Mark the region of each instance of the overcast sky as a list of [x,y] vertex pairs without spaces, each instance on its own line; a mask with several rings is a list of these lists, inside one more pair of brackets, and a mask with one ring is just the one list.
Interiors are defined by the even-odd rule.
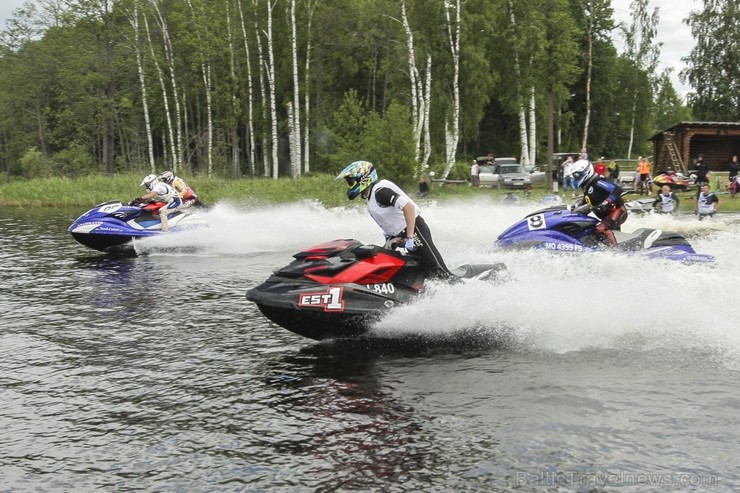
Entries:
[[[674,67],[673,79],[674,85],[680,94],[688,92],[689,88],[681,85],[678,79],[678,74],[684,66],[680,59],[689,54],[695,43],[691,36],[689,27],[682,22],[690,10],[700,9],[702,4],[701,0],[650,0],[650,8],[659,7],[660,11],[660,24],[658,30],[657,40],[664,43],[661,52],[661,68]],[[14,10],[23,5],[25,0],[0,0],[0,24],[4,27],[6,19],[10,18]],[[616,20],[630,22],[629,15],[629,6],[632,0],[612,0]],[[621,52],[623,38],[615,32],[615,43]]]
[[[689,55],[695,43],[688,26],[683,21],[691,10],[698,10],[702,8],[702,0],[650,0],[650,11],[656,7],[659,8],[660,23],[657,34],[657,41],[662,42],[659,73],[665,68],[674,67],[672,78],[674,86],[679,93],[684,95],[691,89],[681,84],[678,79],[678,73],[686,66],[680,59]],[[629,6],[632,0],[612,0],[612,5],[616,21],[631,22],[629,15]],[[616,35],[614,39],[617,47],[621,52],[624,40],[621,35]]]

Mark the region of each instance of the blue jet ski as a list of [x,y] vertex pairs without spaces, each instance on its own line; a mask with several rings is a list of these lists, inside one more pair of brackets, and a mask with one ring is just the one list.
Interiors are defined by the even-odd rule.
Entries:
[[697,253],[683,236],[678,233],[657,229],[641,228],[631,233],[613,231],[618,243],[616,248],[607,245],[601,237],[594,232],[600,220],[588,215],[589,209],[585,208],[570,209],[565,204],[539,210],[530,214],[510,227],[499,236],[495,244],[498,248],[513,249],[536,249],[561,252],[580,253],[603,251],[617,251],[649,257],[691,263],[712,262],[716,259],[711,255]]
[[[120,201],[110,201],[98,205],[81,215],[68,229],[76,241],[89,248],[104,252],[125,249],[135,239],[145,238],[162,234],[160,216],[155,213],[163,203],[142,203],[135,201],[127,204]],[[205,220],[202,216],[189,210],[175,212],[168,215],[169,233],[199,228],[207,227]]]

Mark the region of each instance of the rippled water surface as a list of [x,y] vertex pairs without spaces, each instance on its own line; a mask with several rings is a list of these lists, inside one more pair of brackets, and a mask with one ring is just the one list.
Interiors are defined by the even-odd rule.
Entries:
[[509,267],[509,280],[499,286],[481,282],[434,286],[415,305],[399,308],[378,324],[370,341],[321,343],[301,338],[265,320],[243,295],[302,248],[338,237],[380,242],[380,232],[362,209],[325,209],[310,203],[268,208],[242,208],[220,205],[207,214],[210,230],[147,240],[137,245],[139,256],[104,256],[75,243],[65,229],[82,210],[0,210],[0,491],[737,491],[740,481],[740,345],[737,262],[740,222],[730,214],[700,222],[693,218],[629,217],[625,231],[644,226],[678,230],[687,235],[698,251],[718,257],[714,266],[687,266],[607,254],[582,257],[494,251],[491,244],[496,235],[535,206],[504,207],[484,199],[450,204],[422,203],[423,212],[448,263],[504,261]]

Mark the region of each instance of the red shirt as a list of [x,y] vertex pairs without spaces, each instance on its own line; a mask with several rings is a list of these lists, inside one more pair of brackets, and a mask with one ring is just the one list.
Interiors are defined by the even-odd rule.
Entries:
[[607,170],[607,169],[606,165],[602,162],[597,162],[594,166],[594,170],[598,175],[603,176],[604,176]]

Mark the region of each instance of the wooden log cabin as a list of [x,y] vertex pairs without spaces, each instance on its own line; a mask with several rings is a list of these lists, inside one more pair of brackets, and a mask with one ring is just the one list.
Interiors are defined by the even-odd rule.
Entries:
[[685,174],[692,169],[693,161],[698,155],[702,154],[711,171],[720,172],[728,171],[732,156],[740,154],[740,122],[708,122],[691,121],[680,122],[654,135],[650,138],[653,144],[653,170],[671,170],[680,171]]

